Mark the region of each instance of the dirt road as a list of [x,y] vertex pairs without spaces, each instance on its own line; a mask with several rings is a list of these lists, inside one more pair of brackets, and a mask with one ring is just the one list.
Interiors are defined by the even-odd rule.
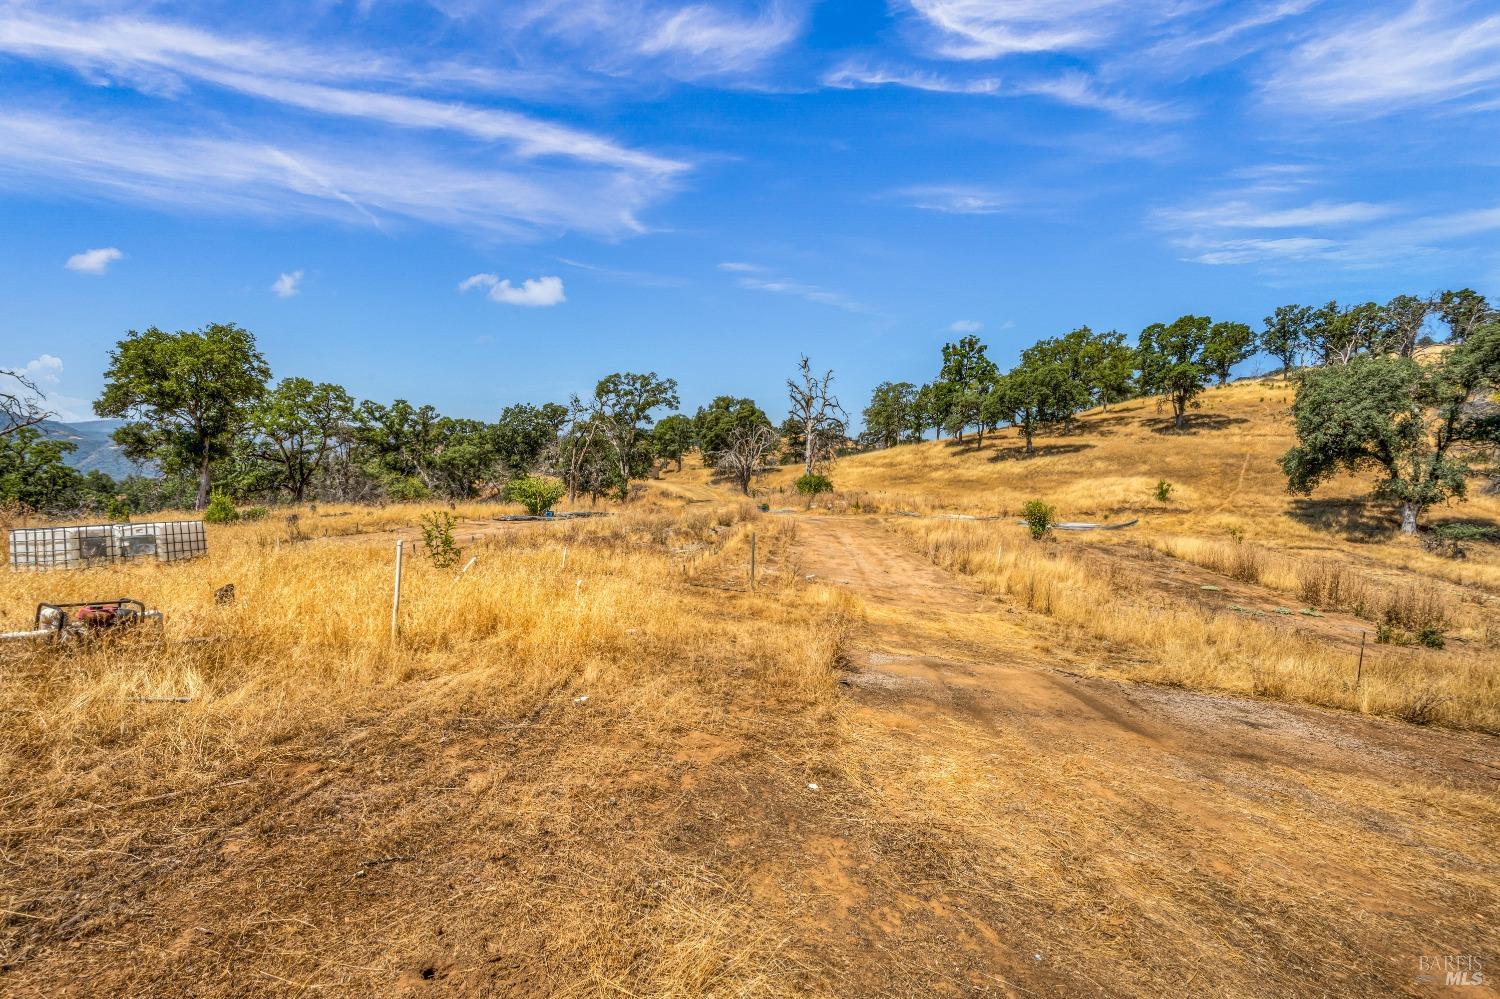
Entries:
[[[1441,994],[1442,975],[1429,982],[1424,969],[1436,957],[1464,955],[1496,962],[1500,758],[1492,739],[1331,712],[1078,675],[1069,668],[1107,664],[1120,653],[1060,642],[1054,623],[975,590],[907,549],[872,518],[799,518],[799,571],[859,596],[868,620],[853,657],[854,727],[893,742],[893,767],[904,757],[953,773],[947,782],[907,780],[896,797],[927,793],[933,809],[964,801],[945,821],[978,825],[963,834],[977,856],[988,852],[1038,881],[997,907],[995,966],[1024,938],[1036,957],[1019,980],[1040,991],[1136,991],[1143,977],[1200,983],[1194,991],[1217,994]],[[1479,985],[1468,994],[1495,994]]]

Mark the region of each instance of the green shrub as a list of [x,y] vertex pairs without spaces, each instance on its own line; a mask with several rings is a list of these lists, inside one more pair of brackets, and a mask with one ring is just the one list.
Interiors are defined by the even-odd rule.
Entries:
[[426,486],[417,478],[410,476],[391,476],[383,481],[384,492],[389,499],[398,502],[414,502],[427,498],[430,493]]
[[1155,496],[1158,501],[1163,502],[1168,502],[1173,490],[1173,485],[1165,480],[1159,480],[1155,488]]
[[269,513],[268,507],[262,506],[257,506],[244,509],[239,511],[239,519],[246,521],[256,521],[264,519]]
[[1040,500],[1031,500],[1026,503],[1022,510],[1022,515],[1034,540],[1040,540],[1047,536],[1056,522],[1055,508]]
[[122,495],[110,496],[106,503],[105,512],[106,517],[116,522],[129,522],[132,511],[128,496]]
[[457,522],[453,515],[445,511],[435,511],[422,516],[422,534],[424,548],[433,565],[438,568],[449,568],[457,563],[462,553],[455,543],[453,529]]
[[798,492],[808,497],[808,507],[810,508],[814,499],[818,494],[833,491],[833,484],[827,476],[816,473],[808,473],[796,479],[795,486]]
[[512,480],[506,487],[505,495],[508,500],[522,505],[531,515],[540,515],[551,509],[565,494],[566,488],[563,482],[554,478],[529,475]]
[[1430,532],[1436,538],[1453,542],[1500,541],[1500,529],[1484,525],[1468,523],[1452,523],[1434,526]]
[[222,493],[216,492],[211,495],[209,503],[203,513],[202,518],[206,523],[219,524],[226,524],[234,522],[239,519],[240,515],[230,498]]

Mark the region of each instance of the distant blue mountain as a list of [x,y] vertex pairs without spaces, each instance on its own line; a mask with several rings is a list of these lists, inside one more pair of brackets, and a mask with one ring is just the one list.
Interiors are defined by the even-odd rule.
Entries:
[[63,459],[70,466],[82,472],[98,470],[118,480],[134,475],[154,477],[160,473],[154,463],[137,464],[126,458],[110,436],[125,421],[113,420],[98,420],[64,423],[48,420],[36,426],[45,438],[73,442],[77,448]]

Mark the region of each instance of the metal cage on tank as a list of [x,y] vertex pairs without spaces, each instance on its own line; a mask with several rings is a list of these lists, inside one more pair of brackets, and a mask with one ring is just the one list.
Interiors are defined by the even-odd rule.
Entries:
[[202,521],[157,522],[13,529],[9,533],[9,564],[12,571],[35,571],[84,568],[145,559],[170,562],[205,554],[207,550],[205,530]]

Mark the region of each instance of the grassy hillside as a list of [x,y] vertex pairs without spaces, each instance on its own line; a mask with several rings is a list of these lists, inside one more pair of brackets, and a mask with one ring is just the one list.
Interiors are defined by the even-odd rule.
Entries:
[[[840,489],[864,491],[891,504],[908,498],[916,503],[981,512],[1013,511],[1027,500],[1042,497],[1055,504],[1064,518],[1143,516],[1162,528],[1253,526],[1275,536],[1310,538],[1333,530],[1345,535],[1382,533],[1395,523],[1390,511],[1360,502],[1369,491],[1369,482],[1350,478],[1335,482],[1308,500],[1289,496],[1277,459],[1296,442],[1289,414],[1295,389],[1273,379],[1237,383],[1205,392],[1185,432],[1174,432],[1170,412],[1161,412],[1156,399],[1141,399],[1080,415],[1071,433],[1038,435],[1035,454],[1027,456],[1016,431],[1008,428],[986,436],[981,446],[971,433],[964,441],[946,440],[847,457],[836,464],[835,475]],[[1500,522],[1500,496],[1475,495],[1467,502],[1433,510],[1431,520],[1476,519]],[[1156,483],[1165,480],[1174,486],[1169,503],[1154,500]]]
[[[1039,436],[1030,456],[1014,431],[910,445],[840,459],[831,471],[839,491],[828,502],[835,510],[914,514],[888,518],[888,528],[938,563],[1052,616],[1069,641],[1090,638],[1133,650],[1128,676],[1205,689],[1219,689],[1495,731],[1500,722],[1500,544],[1468,543],[1461,557],[1399,534],[1393,508],[1369,498],[1371,480],[1344,476],[1308,498],[1289,495],[1277,460],[1294,442],[1289,412],[1294,392],[1278,380],[1247,381],[1205,393],[1187,431],[1178,433],[1154,400],[1139,400],[1080,415],[1071,432]],[[1031,543],[1015,520],[1022,505],[1033,498],[1051,503],[1062,520],[1139,523],[1118,532],[1059,532],[1042,547]],[[1500,496],[1484,493],[1478,481],[1469,499],[1429,510],[1428,524],[1462,521],[1500,529]],[[768,491],[785,490],[793,471],[778,470],[767,477]],[[1156,493],[1162,481],[1172,488],[1164,501]]]

